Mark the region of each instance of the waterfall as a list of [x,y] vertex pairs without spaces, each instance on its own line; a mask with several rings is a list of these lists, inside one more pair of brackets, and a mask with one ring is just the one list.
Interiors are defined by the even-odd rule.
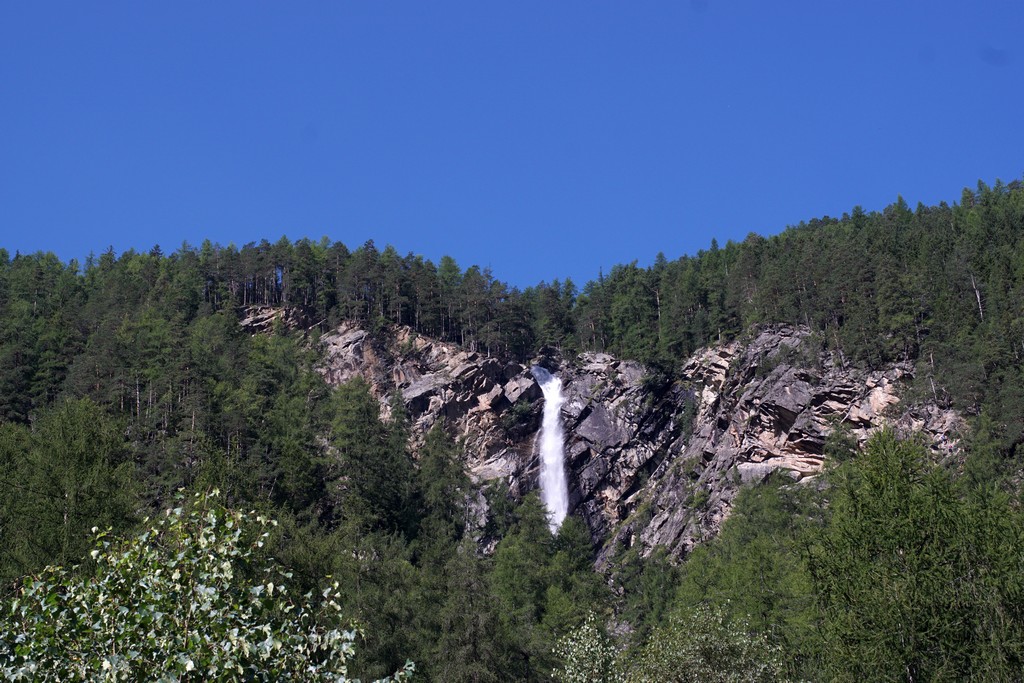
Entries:
[[564,400],[561,389],[562,385],[559,379],[543,368],[536,366],[530,369],[541,387],[544,397],[543,421],[539,437],[541,460],[540,480],[542,499],[548,514],[549,527],[553,533],[557,532],[567,514],[568,506],[568,494],[564,460],[564,435],[562,427],[560,410]]

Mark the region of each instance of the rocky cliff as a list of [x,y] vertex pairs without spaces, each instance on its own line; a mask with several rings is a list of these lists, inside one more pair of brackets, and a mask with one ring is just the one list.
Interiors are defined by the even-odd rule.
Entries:
[[[642,554],[661,544],[678,556],[718,531],[740,486],[761,481],[778,470],[797,482],[810,481],[823,469],[825,440],[839,424],[859,443],[885,425],[922,432],[940,457],[956,453],[962,422],[954,412],[927,405],[907,406],[901,397],[913,370],[907,363],[873,371],[846,367],[835,358],[811,347],[807,330],[777,327],[763,330],[748,339],[700,351],[681,366],[671,379],[654,374],[642,365],[594,352],[567,359],[554,350],[533,360],[561,376],[566,401],[563,407],[571,513],[583,516],[599,549],[599,565],[621,548],[638,545]],[[330,384],[339,384],[358,375],[367,379],[386,410],[393,392],[400,392],[411,417],[414,448],[434,423],[444,420],[465,439],[468,470],[479,483],[505,479],[513,495],[523,495],[537,486],[538,464],[535,445],[543,396],[526,365],[502,361],[400,330],[375,336],[356,326],[347,323],[321,338],[324,359],[320,370]]]

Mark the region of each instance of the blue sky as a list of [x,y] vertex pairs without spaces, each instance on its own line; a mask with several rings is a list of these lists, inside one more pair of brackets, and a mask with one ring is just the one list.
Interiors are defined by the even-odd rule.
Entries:
[[0,247],[25,252],[50,249],[66,260],[104,251],[199,244],[205,237],[222,244],[326,236],[355,247],[369,239],[433,259],[449,253],[464,267],[477,263],[519,287],[569,277],[581,285],[617,263],[649,264],[660,250],[671,259],[754,232],[772,234],[800,221],[861,206],[878,211],[902,194],[910,204],[958,200],[963,187],[1024,174],[1024,2],[742,2],[688,1],[428,2],[41,2],[0,3]]

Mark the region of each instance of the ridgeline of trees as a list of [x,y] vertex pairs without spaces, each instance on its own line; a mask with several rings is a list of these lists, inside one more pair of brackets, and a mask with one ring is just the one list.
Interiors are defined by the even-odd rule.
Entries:
[[[196,319],[249,306],[281,306],[299,309],[311,326],[326,331],[343,319],[408,325],[421,334],[491,353],[527,357],[545,343],[576,349],[605,350],[624,357],[670,365],[704,345],[741,334],[752,325],[775,322],[806,325],[851,362],[878,364],[906,357],[925,360],[938,397],[978,409],[991,376],[1024,354],[1024,319],[1020,247],[1024,197],[1020,182],[990,186],[979,181],[977,191],[964,190],[959,204],[910,209],[901,198],[880,213],[866,213],[858,207],[841,218],[814,219],[769,238],[751,234],[742,243],[731,242],[670,262],[660,254],[652,266],[621,265],[579,290],[572,281],[545,283],[519,291],[474,265],[464,270],[447,255],[438,263],[369,242],[353,251],[340,242],[300,240],[224,247],[205,242],[199,249],[185,245],[166,257],[157,246],[148,253],[105,254],[65,265],[51,254],[11,256],[0,249],[0,306],[6,316],[2,381],[5,391],[0,416],[23,421],[33,405],[45,404],[62,389],[70,364],[84,351],[96,353],[130,344],[142,364],[177,342]],[[102,331],[110,348],[101,350],[92,338]],[[79,371],[74,389],[91,378]],[[117,378],[126,386],[139,377]]]
[[[1024,188],[998,183],[964,192],[958,204],[910,209],[901,199],[883,211],[815,220],[766,239],[755,235],[670,262],[661,255],[648,269],[624,264],[582,288],[559,280],[518,291],[475,266],[464,270],[446,256],[439,264],[368,243],[354,250],[326,240],[252,244],[104,255],[65,264],[51,254],[14,255],[0,249],[0,527],[0,595],[16,593],[19,580],[55,563],[69,568],[65,583],[104,575],[89,553],[93,527],[128,536],[180,491],[223,490],[224,504],[278,519],[267,546],[297,595],[319,590],[328,574],[339,583],[338,605],[365,633],[348,665],[366,676],[386,676],[415,659],[417,679],[454,681],[544,680],[550,676],[626,676],[630,680],[691,680],[681,671],[733,672],[714,657],[765,677],[894,679],[957,679],[979,670],[991,681],[1021,665],[1021,611],[1019,506],[994,486],[1016,494],[1024,413]],[[315,371],[317,335],[350,318],[378,331],[397,324],[487,353],[526,359],[544,345],[607,351],[644,361],[667,375],[696,348],[771,322],[805,325],[838,362],[874,366],[905,358],[916,364],[915,396],[958,407],[974,421],[970,459],[956,474],[927,464],[915,445],[880,437],[865,456],[836,468],[828,498],[771,486],[745,493],[720,538],[678,566],[658,555],[643,559],[626,554],[612,573],[614,589],[592,571],[588,531],[572,518],[552,537],[535,497],[515,504],[498,485],[486,492],[493,515],[483,532],[469,524],[477,490],[462,468],[461,446],[439,426],[415,458],[408,451],[404,411],[396,404],[385,422],[367,385],[357,381],[332,391]],[[302,328],[277,325],[270,334],[250,335],[238,323],[250,306],[287,307]],[[715,633],[720,649],[687,638],[695,632]],[[477,551],[481,532],[497,544],[491,556]]]
[[[119,411],[153,419],[166,392],[191,393],[190,374],[174,368],[187,386],[171,387],[164,376],[184,343],[225,342],[219,330],[244,306],[284,306],[298,310],[311,327],[326,331],[343,319],[408,325],[418,333],[486,352],[525,358],[547,343],[574,350],[602,350],[669,368],[701,346],[741,334],[753,325],[776,322],[805,325],[850,362],[876,365],[905,357],[919,361],[924,391],[976,414],[988,403],[1019,402],[1012,387],[1023,385],[1014,368],[1024,352],[1024,278],[1021,252],[1024,192],[1018,181],[964,191],[959,204],[910,209],[901,198],[880,213],[866,213],[858,207],[840,219],[818,218],[769,238],[754,235],[669,262],[660,254],[652,266],[621,265],[579,290],[569,279],[516,290],[475,265],[464,270],[448,256],[438,263],[369,242],[353,251],[340,242],[306,240],[251,243],[239,249],[204,243],[199,249],[184,245],[173,254],[125,252],[64,264],[51,254],[11,255],[0,249],[0,308],[5,320],[0,344],[0,418],[20,422],[63,392],[116,399]],[[1020,424],[1007,424],[1012,442],[1020,437]],[[232,350],[213,348],[208,356],[219,359]]]

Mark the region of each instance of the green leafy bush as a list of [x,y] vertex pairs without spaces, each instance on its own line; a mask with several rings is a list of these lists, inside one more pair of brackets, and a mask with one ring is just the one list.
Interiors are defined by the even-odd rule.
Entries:
[[555,680],[564,683],[620,683],[626,681],[641,683],[773,683],[785,679],[782,651],[764,636],[753,632],[748,623],[741,619],[729,619],[723,609],[707,605],[700,605],[693,609],[676,611],[665,624],[655,629],[650,638],[635,652],[619,650],[598,625],[593,615],[581,626],[561,639],[555,648],[564,665],[555,671]]
[[[195,681],[256,681],[265,680],[348,681],[348,666],[359,630],[342,625],[337,582],[318,595],[291,596],[286,586],[290,577],[266,557],[264,547],[272,521],[256,515],[226,510],[207,496],[198,496],[191,506],[178,505],[133,539],[120,543],[99,532],[92,555],[97,567],[92,578],[82,578],[62,568],[48,567],[40,576],[28,578],[0,616],[0,675],[9,680],[111,681],[126,680]],[[391,680],[407,680],[414,668],[409,664]]]
[[700,605],[691,610],[680,611],[670,617],[668,623],[656,629],[635,659],[625,666],[626,673],[625,680],[655,683],[773,683],[784,679],[784,667],[781,649],[762,635],[754,632],[746,621],[728,618],[724,610],[714,606]]
[[620,683],[625,680],[620,670],[618,659],[620,654],[615,645],[601,627],[594,613],[590,613],[583,624],[560,639],[555,647],[555,653],[564,664],[553,672],[554,679],[560,683]]

